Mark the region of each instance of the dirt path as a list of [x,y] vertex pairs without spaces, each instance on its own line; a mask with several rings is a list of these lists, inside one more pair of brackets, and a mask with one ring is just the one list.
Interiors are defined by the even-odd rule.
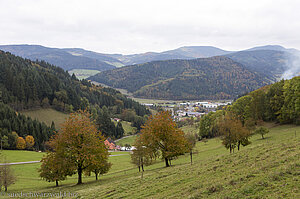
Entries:
[[[25,162],[21,162],[9,163],[0,163],[0,166],[9,165],[14,165],[27,164],[38,163],[41,161],[29,161]],[[130,154],[128,154],[118,154],[114,155],[108,155],[113,157],[116,156],[128,155]]]

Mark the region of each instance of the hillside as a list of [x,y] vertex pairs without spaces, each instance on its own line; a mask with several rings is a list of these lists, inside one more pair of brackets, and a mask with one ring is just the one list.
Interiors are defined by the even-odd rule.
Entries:
[[32,61],[39,60],[43,60],[53,65],[59,66],[65,70],[80,69],[92,69],[96,70],[101,71],[117,68],[112,64],[106,62],[118,62],[112,58],[104,56],[99,55],[97,56],[101,56],[101,59],[95,58],[95,56],[89,56],[90,53],[84,53],[79,49],[66,49],[50,48],[42,46],[36,45],[0,45],[0,50],[11,52],[13,54],[20,56],[24,58],[31,59]]
[[114,163],[109,173],[102,175],[97,182],[94,176],[87,176],[83,178],[84,184],[77,186],[73,186],[76,182],[76,176],[70,177],[67,180],[60,183],[60,187],[54,187],[55,183],[51,183],[41,180],[38,176],[37,169],[41,165],[39,163],[24,165],[16,165],[11,167],[19,177],[17,182],[9,188],[9,193],[18,192],[49,192],[53,193],[66,192],[70,192],[76,194],[82,198],[193,198],[299,198],[300,194],[299,179],[300,152],[299,141],[299,135],[300,130],[299,126],[285,125],[270,128],[270,132],[264,141],[259,135],[254,135],[251,139],[252,144],[232,154],[222,146],[221,142],[218,138],[209,140],[206,142],[198,142],[196,146],[197,152],[194,156],[194,164],[190,165],[189,155],[180,156],[177,160],[172,161],[173,167],[165,168],[164,163],[160,159],[153,165],[145,167],[145,171],[142,178],[138,170],[130,162],[130,156],[126,155],[110,157],[110,162]]
[[109,71],[106,71],[89,78],[91,80],[117,88],[125,89],[133,93],[135,97],[145,98],[166,99],[232,99],[242,94],[253,90],[271,82],[257,73],[246,69],[240,64],[228,58],[219,56],[221,57],[204,58],[189,60],[178,60],[156,61],[143,64],[128,66]]
[[61,68],[43,62],[33,62],[11,54],[0,51],[0,72],[1,76],[0,83],[1,99],[4,103],[8,104],[18,110],[43,107],[47,108],[51,106],[60,111],[72,112],[72,110],[84,109],[91,105],[97,105],[101,107],[105,106],[110,107],[114,106],[119,107],[119,111],[128,108],[134,109],[139,115],[143,116],[147,112],[145,107],[134,101],[125,97],[121,93],[116,90],[93,85],[85,80],[79,81],[75,76],[71,76]]
[[[119,92],[113,89],[94,85],[85,80],[80,81],[74,75],[70,76],[69,73],[58,67],[48,64],[43,61],[33,61],[16,56],[7,52],[0,51],[0,101],[8,105],[16,111],[27,111],[28,115],[45,122],[49,125],[54,121],[56,126],[60,128],[60,124],[66,116],[57,112],[71,113],[78,110],[87,110],[91,112],[97,124],[98,129],[102,132],[103,135],[118,138],[122,136],[121,126],[117,132],[115,125],[110,120],[128,110],[132,116],[130,122],[134,123],[135,127],[140,128],[145,120],[144,116],[150,114],[149,110],[137,102],[124,96]],[[4,123],[0,122],[0,129],[3,125],[7,131],[6,136],[11,135],[12,131],[16,131],[20,136],[32,135],[39,140],[38,147],[42,148],[43,143],[48,140],[50,133],[47,133],[47,137],[42,135],[46,134],[39,125],[34,123],[35,127],[24,127],[26,130],[17,127],[14,120],[9,120]],[[36,128],[36,132],[32,132],[32,128]],[[15,143],[10,143],[15,147]],[[40,115],[35,114],[40,113]]]
[[288,61],[292,58],[292,54],[289,53],[284,51],[267,50],[263,48],[258,48],[251,51],[250,50],[237,52],[225,55],[227,57],[233,59],[233,60],[242,64],[249,70],[253,71],[258,72],[269,78],[275,82],[276,78],[280,78],[283,73],[288,69]]

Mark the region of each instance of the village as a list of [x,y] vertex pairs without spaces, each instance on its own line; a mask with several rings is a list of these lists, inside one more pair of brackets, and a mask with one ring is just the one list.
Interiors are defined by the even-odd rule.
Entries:
[[[180,102],[167,102],[161,103],[163,102],[155,103],[144,103],[142,104],[149,108],[153,110],[157,110],[161,109],[168,110],[172,112],[173,119],[177,122],[178,122],[193,118],[194,120],[198,120],[199,119],[204,115],[209,113],[210,112],[214,112],[219,109],[221,109],[225,106],[230,104],[233,102],[228,100],[229,101],[202,101]],[[110,151],[131,151],[135,149],[135,147],[130,145],[128,145],[120,146],[116,144],[116,139],[115,141],[110,138],[105,139],[105,144]],[[120,119],[116,118],[112,118],[117,122],[120,122]]]
[[203,115],[207,114],[210,112],[214,112],[219,109],[223,107],[232,103],[233,102],[229,100],[225,101],[226,100],[222,101],[201,101],[181,102],[176,102],[156,103],[158,104],[150,103],[144,103],[145,106],[151,109],[158,109],[160,108],[171,111],[174,119],[176,121],[180,121],[184,120],[188,118],[199,118]]

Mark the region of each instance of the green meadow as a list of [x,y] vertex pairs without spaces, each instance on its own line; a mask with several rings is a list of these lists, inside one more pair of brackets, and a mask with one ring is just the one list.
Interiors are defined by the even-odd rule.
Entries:
[[261,139],[261,135],[255,135],[251,137],[252,144],[241,148],[241,150],[230,154],[221,143],[220,138],[210,139],[206,142],[198,142],[193,157],[193,165],[190,164],[190,156],[186,154],[172,161],[172,167],[166,168],[163,161],[157,160],[153,165],[145,167],[145,172],[139,173],[137,168],[130,163],[130,156],[128,152],[118,152],[125,155],[110,157],[110,161],[114,164],[108,174],[102,175],[98,181],[95,181],[94,176],[88,176],[83,179],[84,184],[77,186],[76,184],[77,176],[75,175],[60,183],[60,187],[54,187],[55,183],[49,183],[40,179],[37,172],[40,163],[21,165],[14,165],[12,167],[18,179],[16,183],[9,188],[9,193],[18,192],[49,192],[54,193],[65,192],[76,193],[78,198],[228,198],[300,198],[300,127],[291,125],[270,127],[270,133],[266,135],[266,139]]
[[65,122],[66,118],[70,117],[69,116],[68,114],[60,112],[50,108],[46,109],[40,109],[36,110],[22,111],[21,113],[32,118],[32,119],[36,119],[41,122],[43,122],[49,126],[50,126],[53,120],[54,123],[57,130],[58,128],[58,131],[61,127],[61,124]]

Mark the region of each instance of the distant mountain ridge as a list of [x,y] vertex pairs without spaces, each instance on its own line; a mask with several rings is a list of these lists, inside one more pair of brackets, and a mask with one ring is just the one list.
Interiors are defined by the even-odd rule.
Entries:
[[59,66],[66,70],[79,69],[92,69],[102,71],[109,70],[127,65],[141,64],[153,61],[169,60],[176,59],[187,59],[204,58],[223,55],[231,58],[237,61],[242,60],[237,58],[237,56],[231,56],[235,53],[244,52],[243,56],[248,53],[255,51],[261,51],[265,50],[289,53],[300,52],[295,49],[287,49],[278,45],[274,45],[260,46],[240,51],[228,51],[211,46],[186,46],[171,50],[160,52],[151,52],[127,55],[117,54],[109,54],[94,52],[79,48],[50,48],[38,45],[0,45],[0,50],[8,51],[16,55],[33,60],[45,60],[51,64]]
[[38,60],[43,60],[53,65],[59,66],[65,70],[80,69],[92,69],[102,71],[116,68],[115,66],[91,57],[85,56],[79,54],[75,55],[71,50],[67,49],[67,50],[56,48],[50,48],[38,45],[1,45],[0,50],[7,51],[18,56],[29,59],[33,61]]

